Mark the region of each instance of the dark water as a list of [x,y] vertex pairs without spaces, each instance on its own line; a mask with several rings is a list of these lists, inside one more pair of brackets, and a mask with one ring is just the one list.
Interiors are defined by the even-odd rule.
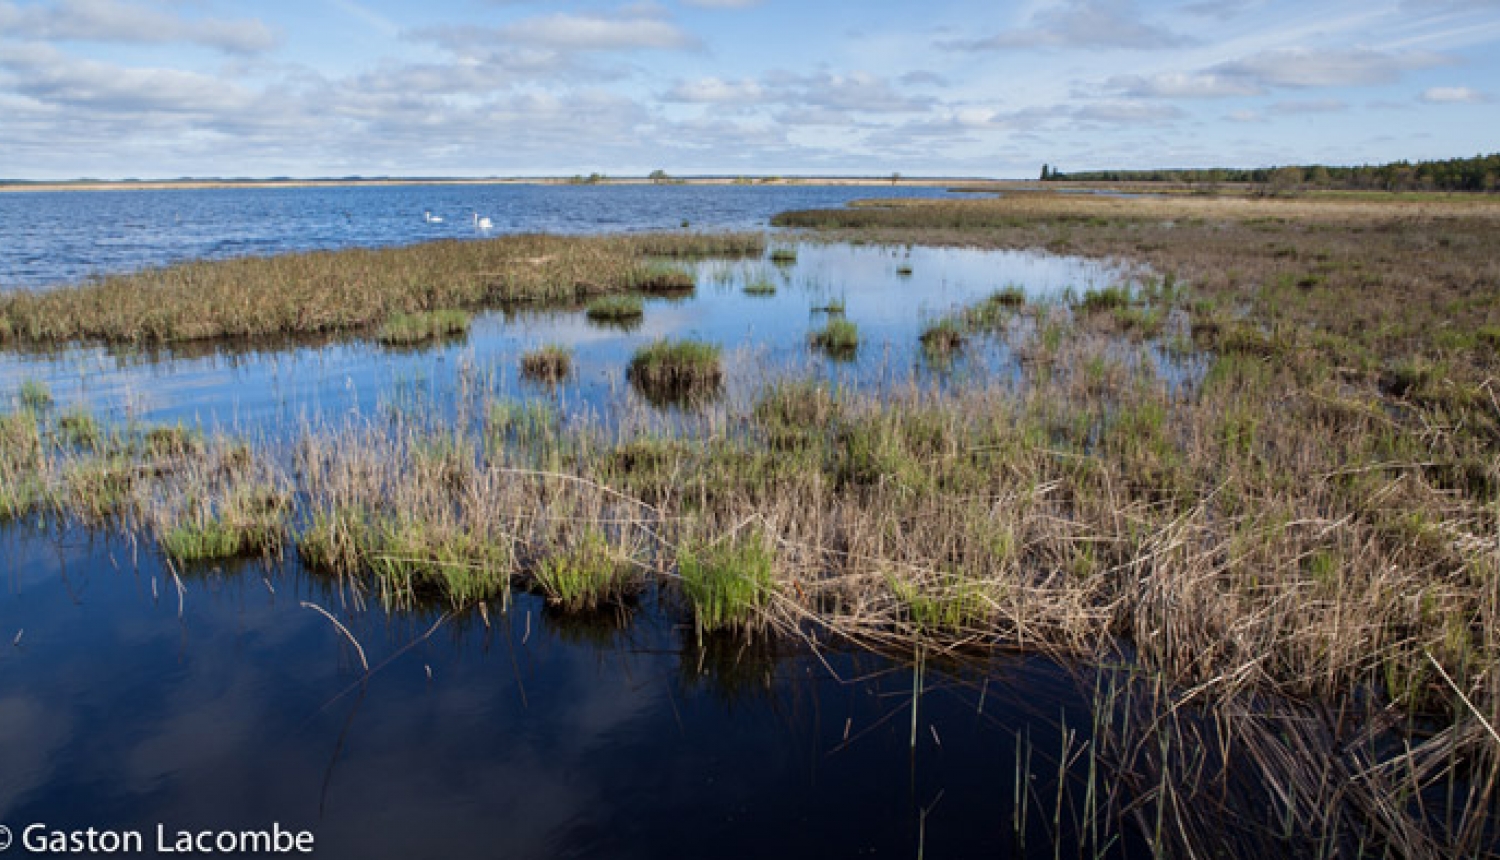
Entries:
[[[701,648],[675,608],[648,594],[625,621],[553,619],[533,597],[455,618],[433,611],[399,615],[355,611],[335,588],[288,565],[268,571],[253,563],[186,572],[181,588],[153,553],[122,539],[26,526],[0,532],[0,763],[0,820],[18,833],[27,824],[144,832],[149,849],[158,823],[173,831],[282,827],[313,832],[321,857],[914,857],[921,842],[928,857],[1051,856],[1061,728],[1087,732],[1089,718],[1078,682],[1045,660],[999,655],[965,667],[928,666],[913,749],[911,662],[834,649],[821,653],[714,639]],[[1015,837],[1017,738],[1034,748],[1027,852]],[[327,608],[346,622],[374,670],[366,681],[354,647],[305,601]]]
[[[784,210],[839,206],[859,198],[945,196],[944,189],[907,187],[717,186],[413,185],[409,186],[150,190],[95,192],[43,191],[0,194],[0,290],[75,282],[92,275],[123,272],[188,259],[270,254],[289,251],[399,245],[434,239],[479,237],[471,218],[475,213],[492,219],[491,235],[514,232],[586,233],[678,229],[685,220],[695,229],[765,229],[771,216]],[[425,221],[426,212],[444,219],[440,224]]]

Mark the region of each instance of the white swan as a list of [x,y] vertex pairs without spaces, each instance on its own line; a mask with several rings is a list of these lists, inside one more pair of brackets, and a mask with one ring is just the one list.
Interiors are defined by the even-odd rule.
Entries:
[[476,211],[473,215],[473,222],[476,229],[482,232],[487,232],[493,229],[493,223],[489,217],[480,217]]
[[443,223],[444,219],[440,216],[433,216],[429,210],[424,213],[424,220],[430,224],[438,224]]

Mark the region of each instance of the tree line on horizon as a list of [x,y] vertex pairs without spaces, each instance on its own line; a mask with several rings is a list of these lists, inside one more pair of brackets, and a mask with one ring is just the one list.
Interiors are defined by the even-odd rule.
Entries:
[[1413,162],[1399,161],[1381,165],[1344,166],[1311,165],[1255,168],[1152,169],[1148,170],[1097,170],[1066,173],[1043,164],[1041,181],[1122,182],[1174,182],[1192,184],[1240,183],[1264,185],[1280,191],[1306,187],[1346,190],[1433,191],[1500,191],[1500,153],[1466,158]]

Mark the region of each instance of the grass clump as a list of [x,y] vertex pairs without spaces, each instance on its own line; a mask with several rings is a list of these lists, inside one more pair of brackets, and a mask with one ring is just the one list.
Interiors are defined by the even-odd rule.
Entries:
[[905,277],[910,277],[914,272],[913,266],[909,263],[903,263],[898,265],[895,271],[898,276]]
[[550,603],[568,611],[589,611],[607,603],[620,600],[632,587],[633,581],[629,567],[613,553],[604,535],[598,530],[590,529],[566,551],[547,556],[537,563],[534,573],[535,581]]
[[755,296],[773,296],[777,291],[777,287],[773,282],[765,278],[760,278],[744,284],[743,291],[746,295]]
[[587,306],[586,315],[588,319],[601,322],[621,323],[639,320],[645,315],[643,301],[639,296],[625,295],[611,295],[592,300]]
[[67,445],[82,447],[96,447],[103,439],[103,433],[96,419],[86,410],[81,407],[77,407],[60,416],[57,421],[57,429],[60,440]]
[[534,380],[550,383],[556,383],[567,377],[571,371],[572,363],[572,351],[567,347],[555,344],[551,344],[526,352],[521,358],[521,369],[524,376]]
[[28,379],[22,382],[18,394],[18,398],[22,408],[29,411],[40,412],[49,408],[53,403],[53,396],[46,384],[36,380]]
[[1134,302],[1129,288],[1124,285],[1115,285],[1099,289],[1089,289],[1073,305],[1084,313],[1095,313],[1118,310],[1127,308]]
[[772,592],[774,555],[769,544],[760,534],[753,534],[706,544],[685,543],[679,550],[677,561],[683,591],[693,609],[696,626],[700,632],[751,626]]
[[815,313],[821,312],[833,316],[843,315],[846,311],[846,300],[843,296],[836,298],[830,298],[827,302],[820,306],[815,306],[810,309]]
[[425,592],[437,592],[457,606],[494,596],[508,587],[512,558],[509,544],[496,541],[483,534],[450,522],[431,520],[407,514],[383,517],[362,533],[369,542],[360,554],[373,574],[388,605],[410,605]]
[[190,503],[188,515],[164,531],[159,538],[162,548],[172,557],[181,562],[217,560],[253,555],[270,555],[279,553],[285,533],[285,521],[290,505],[288,496],[269,487],[245,487],[234,492],[218,507],[198,499]]
[[851,357],[857,350],[859,343],[858,326],[852,321],[840,317],[828,321],[823,328],[814,332],[811,336],[811,343],[834,357],[845,358]]
[[696,280],[691,272],[678,266],[662,263],[650,263],[638,267],[629,273],[623,285],[627,289],[649,292],[668,293],[677,293],[690,291],[696,288]]
[[406,346],[423,343],[448,337],[466,334],[471,326],[471,317],[467,312],[456,310],[441,310],[413,314],[399,313],[391,315],[377,332],[376,337],[383,344],[394,346]]
[[718,345],[691,339],[675,341],[660,339],[635,351],[628,368],[627,375],[633,384],[651,399],[679,400],[699,397],[717,392],[724,380],[721,359],[722,349]]
[[770,253],[769,258],[774,263],[784,265],[795,263],[798,257],[796,249],[792,247],[782,246],[773,249]]
[[927,325],[919,336],[924,350],[928,355],[946,356],[962,348],[966,340],[965,334],[959,323],[952,319],[945,318]]

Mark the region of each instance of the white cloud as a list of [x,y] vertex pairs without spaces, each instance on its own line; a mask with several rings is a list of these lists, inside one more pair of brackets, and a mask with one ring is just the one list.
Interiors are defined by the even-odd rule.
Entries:
[[727,81],[713,76],[676,84],[662,96],[670,102],[710,104],[754,104],[766,101],[768,93],[758,82],[751,80]]
[[260,21],[252,19],[228,20],[207,18],[191,19],[172,16],[143,5],[115,0],[61,0],[55,3],[23,5],[12,2],[0,2],[0,32],[14,38],[53,40],[158,44],[182,42],[198,44],[231,53],[246,54],[262,52],[275,47],[280,41],[278,34]]
[[1394,82],[1406,71],[1437,66],[1450,62],[1445,57],[1428,53],[1393,54],[1362,48],[1343,50],[1314,50],[1303,48],[1291,48],[1265,51],[1214,67],[1210,72],[1264,86],[1293,87],[1333,87],[1378,85]]
[[1489,98],[1485,94],[1467,87],[1459,86],[1457,87],[1433,87],[1426,90],[1420,96],[1421,101],[1433,104],[1478,104],[1488,102]]
[[1257,82],[1242,77],[1209,73],[1165,73],[1149,76],[1128,75],[1115,77],[1106,82],[1106,87],[1123,95],[1136,98],[1209,98],[1257,95],[1265,92]]
[[250,100],[248,94],[229,83],[208,75],[168,68],[127,68],[104,62],[70,57],[50,46],[41,44],[10,45],[0,59],[0,66],[14,73],[16,79],[9,89],[13,92],[42,102],[115,114],[128,114],[145,111],[181,113],[216,112],[243,106]]
[[1116,124],[1158,123],[1178,119],[1183,115],[1182,111],[1173,106],[1139,101],[1107,101],[1088,104],[1074,109],[1070,114],[1077,120]]
[[683,0],[684,5],[702,8],[746,8],[759,5],[762,0]]
[[496,34],[500,39],[545,47],[561,51],[623,51],[647,49],[666,50],[692,48],[700,45],[698,39],[667,20],[652,14],[632,14],[618,15],[555,13],[550,15],[525,19],[498,29]]
[[975,51],[1035,48],[1124,48],[1142,50],[1169,48],[1186,44],[1191,40],[1169,30],[1146,22],[1130,0],[1067,0],[1062,5],[1039,12],[1033,16],[1029,26],[974,40],[952,40],[939,43],[942,48]]
[[1272,104],[1268,107],[1268,111],[1279,114],[1290,115],[1322,114],[1343,112],[1349,107],[1345,102],[1335,99],[1315,99],[1313,100],[1302,100],[1280,101]]

